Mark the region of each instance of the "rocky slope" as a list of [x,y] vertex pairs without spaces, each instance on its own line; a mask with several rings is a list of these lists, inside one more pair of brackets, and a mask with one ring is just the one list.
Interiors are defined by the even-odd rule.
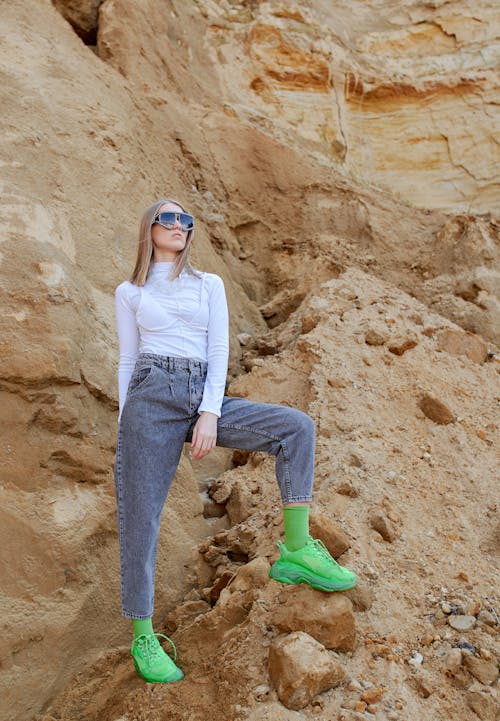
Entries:
[[[494,8],[482,1],[471,16],[460,3],[407,3],[395,14],[380,2],[374,26],[364,4],[177,2],[42,2],[1,5],[2,139],[2,217],[6,231],[1,255],[2,339],[0,381],[2,429],[1,542],[3,564],[2,719],[226,718],[357,718],[356,714],[453,719],[465,702],[481,718],[495,718],[495,635],[498,629],[495,504],[498,380],[498,220],[492,199],[495,146],[491,145]],[[166,194],[183,199],[199,218],[193,254],[196,265],[224,277],[231,313],[230,393],[295,405],[312,414],[318,429],[315,511],[318,533],[361,577],[359,590],[330,597],[305,589],[279,588],[265,576],[281,531],[281,514],[271,459],[217,451],[198,466],[183,459],[165,511],[165,532],[158,553],[157,623],[175,638],[187,680],[175,687],[150,689],[132,674],[127,656],[129,626],[119,616],[117,544],[113,475],[117,410],[113,289],[132,271],[139,214],[154,198]],[[429,176],[417,164],[398,170],[412,138],[426,135],[406,110],[430,106],[429,73],[438,85],[432,97],[440,136],[466,132],[475,162],[431,152],[435,162]],[[305,708],[286,710],[279,657],[298,648],[316,655],[326,675],[308,680]],[[339,605],[349,631],[347,642],[320,635],[305,616],[326,602]],[[397,94],[389,44],[406,49],[406,91]],[[470,629],[457,632],[450,622],[461,616],[474,616]],[[404,154],[396,150],[393,121],[407,140]],[[392,164],[391,172],[375,171],[377,154]],[[351,75],[364,78],[363,107]],[[283,626],[283,608],[295,619],[293,629]],[[379,91],[365,91],[370,72]],[[470,94],[446,91],[475,84]],[[293,635],[285,649],[279,645],[283,634]]]

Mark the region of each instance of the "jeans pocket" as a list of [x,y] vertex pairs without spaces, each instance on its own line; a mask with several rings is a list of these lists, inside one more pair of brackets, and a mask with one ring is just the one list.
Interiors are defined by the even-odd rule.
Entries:
[[129,384],[127,394],[134,392],[140,389],[147,384],[152,375],[153,369],[155,368],[154,364],[149,366],[143,366],[138,368],[133,371]]

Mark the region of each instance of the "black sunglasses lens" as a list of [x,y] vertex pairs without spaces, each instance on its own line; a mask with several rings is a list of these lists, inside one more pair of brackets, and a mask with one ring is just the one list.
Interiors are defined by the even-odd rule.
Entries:
[[169,226],[174,227],[176,222],[176,216],[179,215],[179,220],[181,227],[184,231],[188,231],[193,229],[194,225],[194,219],[191,215],[184,213],[179,214],[172,212],[161,212],[157,218],[157,222],[165,226]]

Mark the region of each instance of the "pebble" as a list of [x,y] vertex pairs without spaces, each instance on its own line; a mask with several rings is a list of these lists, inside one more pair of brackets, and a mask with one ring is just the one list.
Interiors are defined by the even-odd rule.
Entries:
[[458,648],[453,648],[448,654],[446,659],[445,666],[448,671],[453,674],[457,673],[461,665],[462,661],[462,651]]
[[496,622],[494,617],[487,609],[482,609],[479,613],[477,617],[480,622],[492,627],[496,626]]
[[471,630],[474,626],[476,622],[476,618],[473,616],[456,614],[458,615],[454,615],[448,616],[447,623],[454,629],[460,631],[466,631]]
[[414,655],[407,660],[408,664],[413,666],[416,668],[420,666],[423,662],[423,656],[417,651],[415,649],[412,653]]
[[363,689],[362,685],[355,679],[351,679],[351,680],[348,685],[348,690],[359,691]]
[[476,654],[477,650],[475,647],[466,641],[462,640],[460,640],[456,645],[456,647],[469,652],[473,654]]

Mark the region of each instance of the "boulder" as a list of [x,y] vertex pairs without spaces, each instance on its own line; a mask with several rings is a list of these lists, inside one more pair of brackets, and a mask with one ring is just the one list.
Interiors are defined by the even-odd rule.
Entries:
[[284,587],[278,595],[279,606],[272,610],[272,622],[281,632],[303,631],[310,635],[329,649],[345,651],[353,651],[356,646],[356,635],[355,620],[352,602],[341,592],[327,593],[320,592],[306,585]]
[[310,704],[317,694],[339,685],[344,679],[345,673],[341,664],[323,645],[306,633],[299,631],[275,639],[270,646],[269,655],[269,671],[271,679],[277,691],[279,699],[288,709],[299,710]]

